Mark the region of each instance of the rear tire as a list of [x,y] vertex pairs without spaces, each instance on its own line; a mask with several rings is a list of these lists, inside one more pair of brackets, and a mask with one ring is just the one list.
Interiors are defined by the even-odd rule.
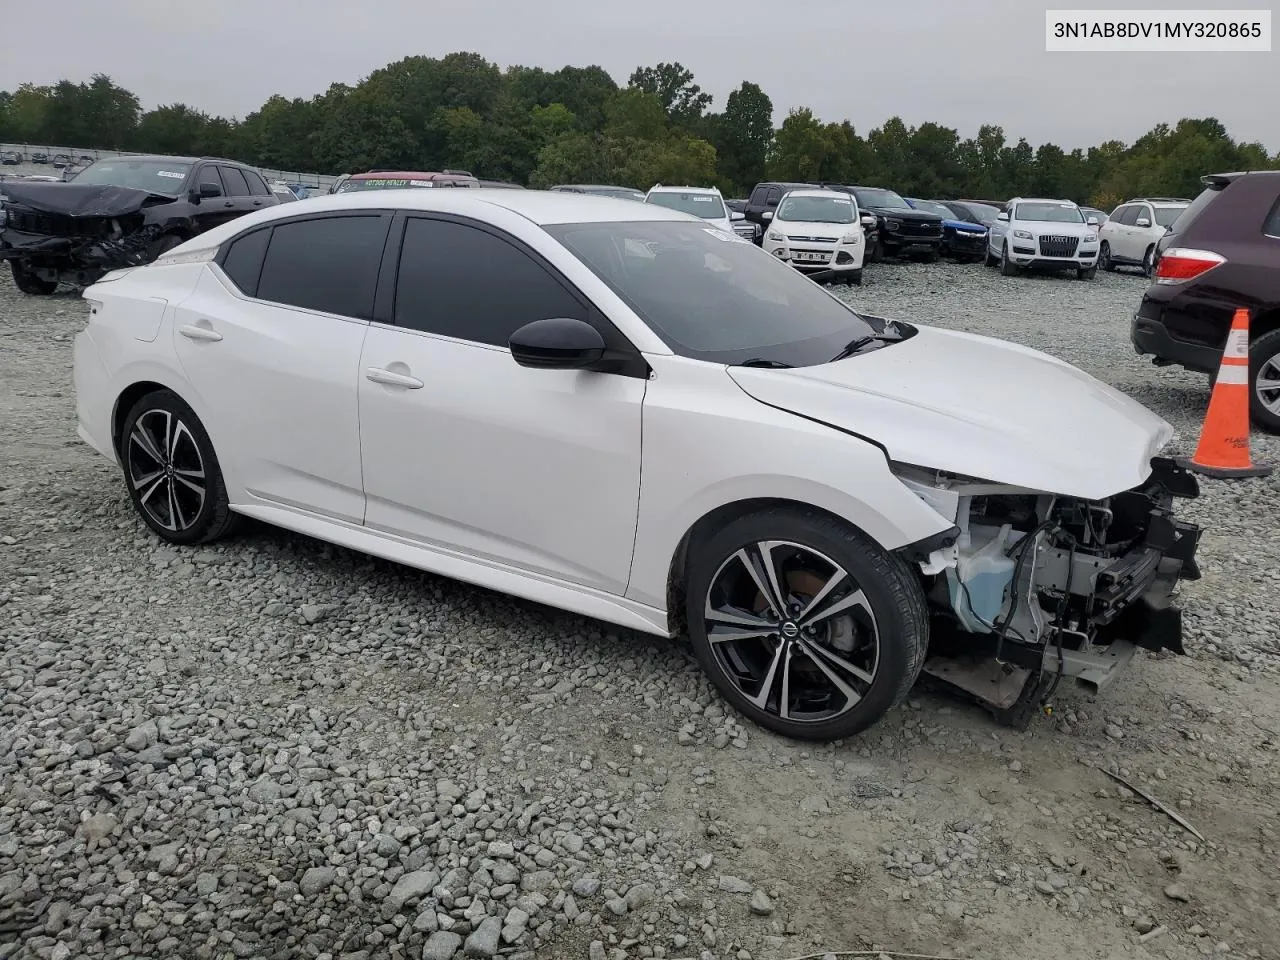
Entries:
[[[1251,419],[1256,426],[1269,433],[1280,434],[1280,330],[1274,330],[1259,337],[1251,343],[1249,351],[1249,378]],[[1259,380],[1264,383],[1275,382],[1277,387],[1258,391]]]
[[923,665],[930,634],[925,599],[917,578],[905,562],[850,526],[817,511],[774,507],[733,520],[690,548],[686,612],[694,652],[710,680],[733,706],[761,726],[793,739],[825,741],[852,736],[872,725],[908,694]]
[[24,264],[17,260],[11,260],[10,264],[14,285],[24,294],[46,296],[54,293],[58,286],[57,281],[44,280],[38,277]]
[[162,539],[176,545],[193,545],[211,542],[232,532],[241,518],[229,509],[227,490],[211,440],[191,407],[171,390],[159,390],[141,397],[126,415],[118,445],[128,491],[137,512],[147,526]]

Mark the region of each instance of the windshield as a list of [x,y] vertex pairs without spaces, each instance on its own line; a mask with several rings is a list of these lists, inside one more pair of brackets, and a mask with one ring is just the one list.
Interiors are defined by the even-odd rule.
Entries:
[[967,210],[980,221],[994,221],[1000,212],[998,208],[986,204],[970,203],[966,203],[961,206]]
[[777,219],[790,222],[799,222],[849,224],[854,222],[854,205],[851,199],[846,196],[785,196],[776,213]]
[[1017,203],[1015,212],[1012,219],[1025,221],[1072,223],[1083,223],[1084,219],[1079,208],[1072,203],[1044,202]]
[[721,199],[713,194],[683,193],[663,191],[650,193],[646,202],[700,217],[704,219],[722,219],[727,216]]
[[1167,227],[1171,226],[1186,208],[1185,206],[1171,206],[1169,207],[1157,207],[1153,208],[1156,225]]
[[928,200],[915,200],[913,204],[915,208],[924,212],[936,214],[947,220],[952,220],[956,219],[956,214],[942,203]]
[[881,330],[792,267],[747,241],[713,227],[678,221],[553,224],[543,227],[627,303],[666,344],[683,357],[730,364],[761,358],[796,366],[827,362],[851,340]]
[[876,207],[896,209],[912,209],[900,195],[890,190],[880,189],[859,189],[854,192],[861,207]]
[[395,178],[369,178],[365,179],[350,179],[341,186],[337,192],[341,193],[379,189],[394,189],[415,187],[420,188],[428,188],[432,187],[432,181],[423,179]]
[[74,176],[75,184],[108,185],[136,189],[167,196],[179,196],[192,164],[186,162],[162,160],[126,160],[114,159],[93,162]]

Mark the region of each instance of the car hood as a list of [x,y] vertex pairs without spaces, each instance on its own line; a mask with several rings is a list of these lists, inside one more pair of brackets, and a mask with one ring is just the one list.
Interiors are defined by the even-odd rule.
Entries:
[[943,221],[943,226],[949,228],[953,228],[959,232],[982,233],[986,231],[986,227],[982,225],[960,220],[948,219]]
[[987,337],[921,326],[913,337],[838,362],[791,369],[731,367],[728,374],[747,394],[768,405],[871,439],[886,448],[892,460],[1046,492],[1092,500],[1102,499],[1143,483],[1151,471],[1150,461],[1174,436],[1170,425],[1137,402],[1074,367],[1038,351]]
[[6,182],[4,191],[9,200],[37,211],[76,217],[114,217],[128,215],[154,203],[172,202],[175,198],[126,187],[55,182]]
[[892,207],[880,207],[873,206],[860,208],[865,211],[869,211],[879,215],[906,221],[923,221],[940,222],[942,218],[937,215],[918,210]]

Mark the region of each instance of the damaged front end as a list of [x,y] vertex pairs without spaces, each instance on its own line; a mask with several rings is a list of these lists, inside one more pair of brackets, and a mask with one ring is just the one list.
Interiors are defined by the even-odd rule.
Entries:
[[7,184],[5,204],[6,221],[0,235],[0,260],[16,261],[25,275],[41,281],[69,283],[83,288],[112,270],[146,263],[161,229],[145,214],[146,209],[159,203],[171,202],[171,198],[160,198],[144,191],[111,187],[78,187],[74,184]]
[[901,465],[894,467],[901,480],[957,527],[952,542],[917,558],[934,618],[933,641],[924,672],[928,678],[978,700],[1006,723],[1023,726],[1065,679],[1073,679],[1093,693],[1101,691],[1124,669],[1138,647],[1183,653],[1181,611],[1173,603],[1179,580],[1200,578],[1195,556],[1201,529],[1173,517],[1172,500],[1199,496],[1196,478],[1168,457],[1155,457],[1149,478],[1141,485],[1097,502],[1061,496]]

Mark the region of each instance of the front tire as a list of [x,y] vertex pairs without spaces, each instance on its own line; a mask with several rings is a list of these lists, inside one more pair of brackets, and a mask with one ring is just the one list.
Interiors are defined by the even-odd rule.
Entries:
[[1115,272],[1116,267],[1111,258],[1109,243],[1105,241],[1100,245],[1099,256],[1097,266],[1106,272]]
[[759,725],[792,739],[826,741],[848,737],[867,729],[904,698],[920,674],[928,643],[928,620],[923,591],[907,563],[849,525],[812,510],[772,508],[738,518],[691,547],[686,610],[694,653],[708,676],[728,702]]
[[1007,242],[1002,247],[1000,262],[1000,271],[1003,276],[1009,277],[1016,276],[1018,272],[1018,268],[1009,257],[1008,252],[1008,246]]
[[1077,280],[1093,280],[1096,274],[1096,264],[1094,267],[1084,268],[1077,268]]
[[18,290],[26,294],[45,296],[53,294],[57,288],[57,281],[44,280],[40,278],[24,264],[17,260],[11,260],[10,264],[13,281]]
[[999,263],[999,259],[991,253],[990,247],[989,245],[985,248],[983,260],[984,266],[988,268],[994,267]]
[[1249,349],[1250,412],[1252,421],[1261,429],[1274,434],[1280,434],[1280,329],[1264,334],[1254,340]]
[[182,546],[210,542],[231,533],[240,518],[229,510],[227,492],[212,442],[193,410],[174,392],[161,389],[141,397],[127,414],[119,441],[120,456],[131,501],[146,525],[164,541]]
[[863,277],[863,268],[858,268],[849,272],[848,284],[860,287],[862,285]]

